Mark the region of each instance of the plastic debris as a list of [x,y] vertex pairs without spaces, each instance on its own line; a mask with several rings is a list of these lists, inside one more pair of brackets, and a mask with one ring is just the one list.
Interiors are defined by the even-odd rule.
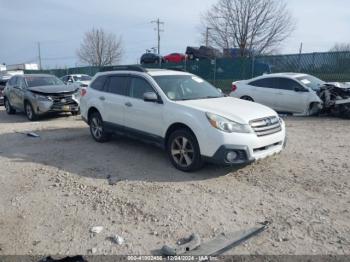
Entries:
[[90,231],[92,233],[98,234],[102,232],[104,228],[101,226],[95,226],[91,228]]
[[118,235],[114,235],[116,236],[113,236],[113,240],[116,244],[120,245],[124,244],[125,241],[124,238]]
[[33,132],[17,132],[15,133],[26,135],[29,137],[38,138],[40,137],[37,133]]

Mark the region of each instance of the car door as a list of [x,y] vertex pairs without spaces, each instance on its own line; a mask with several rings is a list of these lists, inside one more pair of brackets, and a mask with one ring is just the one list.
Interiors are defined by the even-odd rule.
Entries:
[[163,113],[163,104],[154,102],[145,102],[143,98],[146,92],[156,92],[153,86],[145,78],[137,76],[130,76],[130,79],[128,92],[128,96],[126,100],[125,115],[125,124],[126,128],[148,139],[157,139],[162,136],[163,124],[162,120],[163,118],[162,111]]
[[272,77],[267,77],[269,78],[265,78],[259,79],[249,83],[247,84],[253,87],[251,91],[252,95],[252,99],[253,98],[255,102],[265,105],[274,109],[277,110],[276,98],[277,96],[278,90],[274,87],[276,87],[276,79]]
[[15,95],[16,107],[22,110],[24,110],[24,98],[26,90],[26,83],[24,77],[19,76],[17,79],[17,88],[16,88],[14,93]]
[[14,76],[8,81],[6,94],[7,98],[12,106],[15,107],[15,96],[14,91],[15,93],[15,88],[17,81],[17,76]]
[[13,85],[11,91],[10,102],[12,106],[18,109],[23,110],[23,103],[20,102],[23,101],[23,91],[24,93],[23,86],[23,79],[21,76],[17,76],[14,80]]
[[103,107],[102,117],[105,122],[115,128],[122,128],[124,125],[124,118],[126,98],[126,92],[128,83],[128,79],[127,75],[109,75],[104,86],[104,93],[99,94],[99,100],[102,101],[102,109]]
[[303,113],[307,109],[309,105],[307,105],[308,101],[309,92],[295,80],[281,77],[276,79],[278,92],[277,94],[278,98],[276,101],[278,111],[294,113]]

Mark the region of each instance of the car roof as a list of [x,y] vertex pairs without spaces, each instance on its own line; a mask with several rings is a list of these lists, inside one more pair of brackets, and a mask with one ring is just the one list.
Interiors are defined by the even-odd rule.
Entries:
[[285,72],[281,72],[283,73],[278,73],[266,74],[247,80],[248,82],[267,78],[278,77],[282,77],[294,79],[296,78],[308,76],[309,75],[301,73]]
[[286,72],[287,73],[282,72],[284,73],[279,73],[267,74],[263,76],[268,77],[266,76],[271,77],[283,77],[296,78],[300,77],[307,76],[307,74],[300,73]]
[[22,75],[14,75],[16,76],[31,77],[35,76],[36,77],[51,77],[55,75],[47,74],[24,74]]
[[193,75],[189,73],[188,72],[172,70],[164,69],[145,69],[145,72],[142,72],[130,70],[113,71],[101,72],[97,74],[99,76],[104,75],[123,74],[129,74],[140,75],[144,74],[152,76],[157,76],[176,75]]

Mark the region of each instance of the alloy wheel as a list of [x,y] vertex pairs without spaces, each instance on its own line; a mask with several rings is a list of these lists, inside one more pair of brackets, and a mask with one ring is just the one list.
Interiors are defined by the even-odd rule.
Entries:
[[96,139],[101,139],[103,133],[103,129],[102,124],[100,119],[96,117],[93,117],[91,121],[91,130],[93,134]]
[[11,113],[9,112],[11,111],[9,102],[6,98],[5,103],[5,108],[7,113]]
[[187,137],[179,136],[181,137],[177,137],[172,141],[171,148],[171,154],[175,162],[180,166],[185,168],[189,166],[193,163],[194,159],[194,147],[191,141],[186,138]]
[[30,118],[30,121],[33,117],[33,113],[31,105],[28,103],[26,105],[26,113],[29,120]]

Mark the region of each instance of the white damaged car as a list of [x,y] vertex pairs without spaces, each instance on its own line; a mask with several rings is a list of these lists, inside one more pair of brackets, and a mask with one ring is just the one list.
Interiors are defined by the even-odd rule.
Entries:
[[264,158],[282,151],[286,140],[285,122],[280,118],[274,110],[262,105],[224,96],[218,89],[195,75],[184,72],[165,70],[148,70],[135,66],[114,67],[116,71],[100,73],[95,76],[91,84],[82,92],[81,105],[82,116],[89,126],[92,137],[98,142],[105,142],[110,138],[112,133],[116,133],[125,135],[158,145],[165,149],[172,164],[178,169],[184,171],[193,171],[200,168],[205,161],[226,165],[239,165],[251,163],[255,160]]

